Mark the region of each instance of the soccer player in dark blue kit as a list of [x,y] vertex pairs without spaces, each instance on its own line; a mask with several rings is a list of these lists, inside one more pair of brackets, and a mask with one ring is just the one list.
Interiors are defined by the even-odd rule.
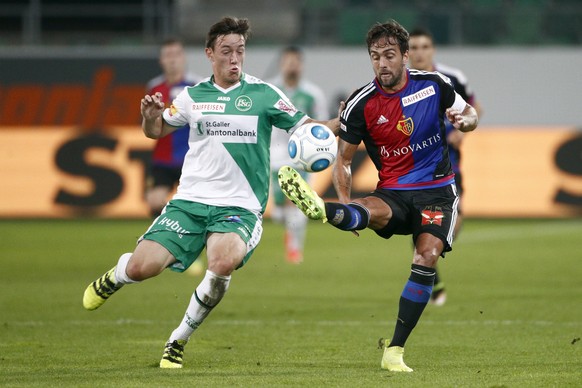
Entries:
[[[454,176],[448,154],[444,121],[445,117],[459,130],[466,132],[474,130],[478,122],[477,112],[454,89],[448,78],[436,72],[424,72],[407,69],[409,33],[393,19],[383,24],[376,24],[369,30],[366,40],[375,78],[350,96],[341,115],[337,160],[334,166],[333,181],[340,203],[325,202],[304,182],[296,171],[286,166],[279,171],[279,182],[283,191],[309,218],[322,220],[342,230],[355,232],[369,227],[386,240],[393,235],[411,235],[415,246],[410,275],[400,297],[397,321],[391,341],[386,339],[381,368],[397,372],[413,372],[403,361],[404,346],[430,298],[438,259],[451,249],[459,199],[454,182]],[[351,164],[358,146],[362,141],[378,172],[379,180],[376,190],[363,198],[351,199]]]

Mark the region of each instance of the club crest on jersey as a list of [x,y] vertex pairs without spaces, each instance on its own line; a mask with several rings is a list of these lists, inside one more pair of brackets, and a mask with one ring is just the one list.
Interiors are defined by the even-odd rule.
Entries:
[[251,98],[245,95],[240,95],[235,101],[235,106],[239,111],[243,111],[244,112],[250,110],[253,104]]
[[441,226],[443,218],[444,218],[444,214],[441,207],[435,206],[436,207],[429,206],[424,209],[421,213],[422,219],[421,225],[434,225]]
[[414,129],[414,123],[411,117],[401,120],[399,120],[397,124],[397,130],[401,131],[403,133],[408,136],[412,136],[411,135]]

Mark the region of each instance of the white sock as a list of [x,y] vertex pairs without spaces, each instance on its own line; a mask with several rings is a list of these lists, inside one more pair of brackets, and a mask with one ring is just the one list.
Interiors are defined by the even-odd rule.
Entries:
[[275,205],[272,209],[271,213],[271,217],[274,222],[278,223],[282,223],[284,220],[285,216],[284,212],[284,208],[283,206]]
[[169,339],[169,343],[175,340],[188,340],[192,334],[224,296],[229,286],[231,276],[225,276],[217,275],[208,269],[204,278],[198,286],[192,296],[185,314],[181,323],[172,333]]
[[126,253],[121,255],[118,261],[115,272],[115,280],[117,284],[125,284],[138,283],[140,282],[130,279],[126,273],[126,269],[128,264],[128,262],[132,255],[132,253]]
[[305,238],[308,219],[296,206],[285,206],[285,224],[286,230],[290,239],[289,246],[293,248],[302,252],[304,247]]

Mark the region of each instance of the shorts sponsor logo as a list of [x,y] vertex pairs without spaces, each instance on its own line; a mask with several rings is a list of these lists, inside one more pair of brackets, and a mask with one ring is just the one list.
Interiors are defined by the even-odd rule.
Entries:
[[239,230],[247,239],[249,236],[249,234],[247,230],[241,226],[236,229]]
[[193,104],[192,105],[192,110],[196,111],[207,112],[216,112],[221,113],[225,112],[225,108],[226,104],[224,103],[195,103]]
[[290,101],[286,101],[282,99],[280,99],[275,103],[274,107],[281,111],[288,113],[292,118],[297,112],[297,110],[295,107]]
[[242,223],[242,221],[241,217],[237,215],[232,215],[234,216],[226,216],[225,219],[226,217],[228,221],[233,222]]
[[163,226],[165,226],[165,229],[171,231],[176,232],[180,238],[182,238],[184,234],[189,234],[189,231],[181,227],[178,221],[177,220],[173,220],[169,218],[164,216],[159,222],[158,220],[158,225]]
[[240,95],[235,101],[235,107],[240,111],[247,111],[251,109],[253,103],[252,102],[251,98],[245,95]]
[[441,207],[435,206],[436,207],[429,206],[424,209],[421,213],[422,219],[421,225],[434,225],[441,226],[443,218],[444,218],[444,214]]
[[405,107],[412,104],[416,103],[431,96],[436,94],[433,86],[430,86],[417,92],[411,95],[406,96],[402,98],[402,105]]

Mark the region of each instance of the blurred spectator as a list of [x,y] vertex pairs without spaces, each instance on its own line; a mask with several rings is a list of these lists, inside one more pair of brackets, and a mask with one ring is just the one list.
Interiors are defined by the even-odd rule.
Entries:
[[[284,165],[292,165],[288,152],[287,146],[290,135],[284,131],[273,131],[271,141],[271,184],[275,206],[272,213],[273,221],[284,223],[286,229],[285,238],[286,259],[291,263],[300,263],[303,259],[303,251],[308,220],[298,208],[287,201],[279,186],[277,179],[277,171]],[[279,75],[270,82],[282,90],[299,110],[316,120],[326,120],[330,117],[327,108],[327,102],[323,92],[318,86],[303,78],[304,58],[303,50],[296,46],[289,46],[282,51],[279,61]],[[308,178],[306,172],[301,172],[304,178]]]
[[[169,196],[173,191],[179,180],[184,159],[189,148],[188,139],[190,127],[186,125],[167,136],[158,139],[154,148],[146,182],[146,190],[145,197],[152,217],[157,217],[166,204]],[[160,51],[159,62],[163,72],[162,74],[150,80],[147,84],[146,92],[149,96],[161,91],[164,104],[168,104],[187,86],[192,86],[199,81],[200,77],[186,73],[186,58],[182,42],[174,37],[163,42]]]

